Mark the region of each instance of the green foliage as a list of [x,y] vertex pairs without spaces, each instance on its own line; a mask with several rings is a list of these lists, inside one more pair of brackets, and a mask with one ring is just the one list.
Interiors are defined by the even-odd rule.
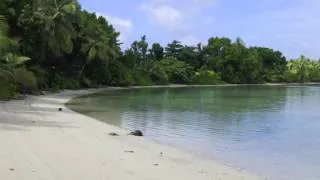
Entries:
[[6,51],[7,51],[9,46],[10,46],[11,42],[11,40],[5,35],[7,35],[8,27],[8,26],[4,17],[0,15],[0,56],[3,56]]
[[33,72],[37,80],[37,86],[41,89],[47,89],[49,87],[48,84],[48,77],[49,73],[44,69],[38,65],[32,65],[34,66],[30,66],[29,69],[32,73]]
[[36,79],[33,73],[27,70],[24,66],[26,62],[30,60],[30,58],[18,55],[12,52],[13,48],[12,48],[15,44],[13,40],[9,39],[7,36],[8,27],[5,18],[2,16],[0,16],[0,74],[1,83],[0,90],[0,98],[7,98],[11,97],[15,95],[17,91],[21,91],[22,89],[35,90],[36,88]]
[[15,90],[12,84],[10,83],[5,79],[1,78],[0,81],[0,100],[8,100],[10,98],[14,96]]
[[90,79],[86,77],[83,77],[80,81],[80,86],[86,88],[92,87],[92,83]]
[[192,81],[193,84],[208,85],[220,84],[222,83],[221,79],[218,74],[213,71],[209,70],[201,70],[200,72],[196,72],[194,77]]
[[141,71],[134,71],[132,74],[134,81],[134,85],[147,86],[153,85],[152,79],[150,78],[148,73]]
[[17,84],[18,85],[24,88],[26,88],[35,89],[37,86],[37,81],[35,76],[33,72],[26,70],[28,69],[22,68],[16,68],[18,69],[14,69],[13,72],[15,81]]
[[107,84],[115,86],[130,86],[135,84],[132,73],[127,67],[125,67],[123,63],[119,62],[115,62],[109,65],[109,75],[108,73],[109,82],[107,82]]
[[168,77],[168,81],[172,83],[190,83],[194,74],[193,68],[189,65],[186,63],[182,61],[180,61],[174,58],[167,58],[157,62],[156,61],[156,66],[162,67],[164,72],[166,73]]
[[80,87],[80,83],[78,79],[70,78],[68,78],[64,80],[64,87],[61,89],[79,89]]
[[155,84],[165,85],[169,83],[169,78],[167,73],[165,67],[161,66],[161,63],[157,62],[154,62],[153,65],[153,67],[150,73],[149,73],[152,80]]
[[98,87],[102,85],[123,86],[177,83],[190,84],[244,83],[285,82],[311,82],[320,81],[320,63],[307,59],[303,56],[298,59],[287,62],[281,52],[266,47],[247,47],[239,37],[234,41],[225,37],[210,37],[206,45],[187,46],[176,40],[163,47],[156,42],[149,46],[146,35],[135,41],[134,40],[128,49],[121,51],[119,39],[120,33],[116,31],[106,18],[82,9],[76,0],[8,0],[0,2],[0,76],[1,80],[0,93],[2,97],[12,97],[18,92],[23,93],[35,91],[39,89],[53,89],[57,90],[66,88],[71,89]]
[[158,61],[164,58],[164,49],[159,43],[155,43],[151,45],[153,46],[152,47],[149,51],[150,55],[149,55],[151,59],[155,60],[159,60]]
[[51,80],[50,78],[50,83],[49,85],[52,90],[57,91],[61,89],[64,89],[65,88],[65,84],[64,79],[61,75],[57,74],[54,74],[52,78]]
[[51,90],[56,91],[57,91],[61,89],[79,89],[80,87],[80,81],[78,79],[72,78],[66,78],[59,74],[54,74],[50,82],[49,86]]
[[242,40],[239,38],[234,42],[227,38],[221,38],[216,37],[208,39],[208,45],[203,48],[204,50],[203,67],[210,70],[213,70],[218,73],[221,77],[223,81],[230,83],[252,83],[275,82],[279,82],[283,81],[283,79],[286,67],[286,60],[280,52],[271,49],[260,47],[251,47],[247,48]]
[[164,55],[168,58],[174,58],[178,59],[179,55],[183,49],[183,46],[180,41],[177,41],[175,40],[173,41],[166,46],[168,47],[165,47],[165,48],[166,55]]
[[285,80],[288,82],[302,82],[300,83],[307,82],[320,82],[320,62],[308,59],[303,56],[301,56],[301,57],[295,60],[290,60],[287,65],[287,71],[285,75]]

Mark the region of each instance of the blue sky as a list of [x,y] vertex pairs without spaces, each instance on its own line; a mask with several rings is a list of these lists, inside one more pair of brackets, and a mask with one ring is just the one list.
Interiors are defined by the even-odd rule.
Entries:
[[146,35],[149,42],[159,42],[164,45],[175,39],[190,45],[200,42],[205,43],[209,37],[216,36],[224,36],[234,39],[239,36],[244,40],[247,46],[267,46],[282,51],[288,58],[293,58],[303,54],[311,58],[320,58],[320,0],[170,0],[78,0],[83,8],[89,11],[95,12],[106,17],[108,21],[112,23],[121,34],[120,39],[127,48],[133,40],[139,39],[142,35]]

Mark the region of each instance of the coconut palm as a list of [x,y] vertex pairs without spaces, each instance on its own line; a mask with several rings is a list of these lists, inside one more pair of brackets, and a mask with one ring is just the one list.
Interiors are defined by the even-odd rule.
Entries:
[[109,40],[107,36],[102,36],[95,36],[91,37],[87,36],[85,42],[82,44],[81,51],[86,57],[86,61],[83,65],[82,69],[80,72],[79,77],[81,76],[87,64],[89,64],[92,60],[96,59],[102,61],[109,62],[117,58],[117,54],[113,47],[111,47],[108,45]]
[[41,17],[45,19],[45,36],[48,44],[47,44],[52,53],[58,56],[62,55],[62,53],[71,53],[73,49],[72,39],[75,33],[73,25],[73,18],[76,13],[77,5],[76,0],[38,0],[34,3],[36,7],[36,13],[40,14]]

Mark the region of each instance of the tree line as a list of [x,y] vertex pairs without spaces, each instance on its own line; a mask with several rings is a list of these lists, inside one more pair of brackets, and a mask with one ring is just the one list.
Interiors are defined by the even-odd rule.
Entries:
[[146,35],[133,42],[130,47],[123,51],[120,49],[119,33],[105,18],[84,10],[76,0],[1,0],[0,5],[0,98],[7,98],[15,97],[20,93],[37,93],[41,90],[75,89],[93,87],[98,87],[102,85],[120,86],[164,84],[176,83],[181,84],[211,84],[232,83],[245,84],[273,82],[315,82],[320,81],[320,62],[308,59],[302,56],[294,60],[289,60],[279,51],[264,47],[247,47],[239,37],[234,41],[225,37],[210,37],[206,45],[200,43],[195,46],[184,45],[179,41],[175,40],[169,43],[164,47],[158,43],[149,44]]

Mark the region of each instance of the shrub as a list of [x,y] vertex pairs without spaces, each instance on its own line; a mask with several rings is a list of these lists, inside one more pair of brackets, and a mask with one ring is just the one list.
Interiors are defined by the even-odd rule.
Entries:
[[29,70],[33,72],[36,78],[38,87],[41,89],[47,89],[48,87],[48,72],[44,69],[39,66],[40,65],[37,65],[29,67]]
[[15,90],[14,86],[4,79],[0,79],[0,100],[7,100],[15,95],[15,93],[14,95]]
[[50,88],[55,91],[57,91],[61,89],[64,89],[65,87],[64,83],[64,79],[61,75],[57,74],[54,74],[52,78],[49,83],[50,84]]
[[193,84],[199,84],[204,85],[217,84],[222,83],[221,79],[219,75],[213,71],[207,70],[203,70],[199,72],[196,72],[194,77],[192,81]]
[[32,94],[37,92],[38,91],[37,80],[34,73],[24,68],[19,68],[12,71],[14,72],[15,80],[17,91],[21,92],[22,93],[32,93]]
[[297,73],[292,73],[294,72],[287,71],[285,74],[285,81],[289,83],[299,82],[299,77]]
[[176,83],[189,83],[192,81],[192,77],[194,73],[193,68],[189,65],[186,63],[182,61],[180,61],[174,58],[166,58],[168,59],[164,59],[158,62],[155,63],[157,63],[156,66],[162,67],[164,71],[167,75],[168,79],[169,82]]
[[92,82],[89,78],[85,77],[81,78],[80,82],[80,86],[86,88],[88,88],[92,86]]
[[168,84],[169,78],[164,68],[160,66],[159,66],[156,64],[154,64],[154,66],[151,72],[149,73],[150,75],[151,80],[156,84],[164,85]]
[[64,81],[64,88],[67,89],[80,89],[80,83],[78,79],[70,78],[66,78]]
[[134,85],[147,86],[149,86],[153,84],[152,80],[151,79],[148,74],[148,73],[141,71],[135,71],[131,74],[133,75]]

